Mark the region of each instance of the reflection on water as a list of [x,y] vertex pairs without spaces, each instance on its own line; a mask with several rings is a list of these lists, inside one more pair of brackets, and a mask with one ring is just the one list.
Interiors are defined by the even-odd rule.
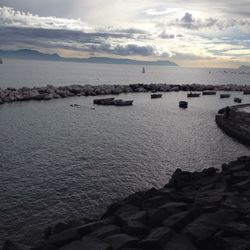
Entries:
[[[118,97],[134,100],[134,105],[130,107],[98,106],[93,110],[93,97],[70,98],[43,102],[27,102],[7,104],[0,106],[0,157],[1,177],[0,188],[1,192],[0,201],[0,232],[1,240],[7,237],[29,239],[35,236],[40,236],[42,229],[53,222],[66,218],[83,217],[103,211],[104,207],[116,198],[125,196],[133,192],[153,187],[162,187],[167,181],[170,175],[177,167],[187,170],[198,170],[212,166],[218,167],[224,162],[234,160],[237,156],[249,154],[249,149],[226,135],[217,127],[214,121],[215,114],[218,109],[233,104],[233,97],[238,96],[242,97],[243,103],[250,102],[250,96],[244,96],[240,93],[232,93],[232,97],[228,99],[221,99],[217,96],[204,96],[188,99],[189,105],[187,110],[179,109],[178,104],[179,100],[186,100],[186,92],[164,93],[162,98],[152,100],[149,94],[123,94]],[[82,107],[70,107],[71,103],[77,103]]]

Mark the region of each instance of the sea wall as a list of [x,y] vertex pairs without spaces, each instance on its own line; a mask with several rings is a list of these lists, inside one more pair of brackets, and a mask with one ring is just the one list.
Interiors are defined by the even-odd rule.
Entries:
[[35,243],[32,247],[19,245],[9,240],[5,242],[3,250],[92,250],[96,249],[101,250],[141,250],[225,250],[250,249],[250,156],[242,156],[235,161],[222,165],[220,170],[211,167],[200,172],[189,172],[176,169],[169,182],[162,188],[158,190],[154,188],[144,192],[139,192],[110,205],[105,212],[99,219],[85,223],[77,223],[73,224],[59,223],[49,228],[45,232],[44,239]]
[[124,93],[143,92],[158,92],[181,91],[199,91],[212,90],[235,91],[250,91],[250,86],[244,85],[202,85],[198,84],[184,85],[162,84],[131,84],[129,85],[100,85],[96,86],[90,85],[74,85],[57,87],[50,85],[45,86],[47,87],[32,87],[34,88],[23,87],[18,89],[14,88],[0,89],[0,104],[11,102],[21,101],[38,100],[49,100],[59,98],[63,98],[75,96],[92,96],[118,94]]
[[248,146],[250,146],[250,113],[243,112],[239,111],[239,108],[250,107],[250,104],[243,104],[245,105],[231,106],[230,108],[230,112],[228,117],[224,116],[226,115],[220,114],[216,115],[215,120],[217,124],[225,133],[234,138],[238,140],[242,143]]

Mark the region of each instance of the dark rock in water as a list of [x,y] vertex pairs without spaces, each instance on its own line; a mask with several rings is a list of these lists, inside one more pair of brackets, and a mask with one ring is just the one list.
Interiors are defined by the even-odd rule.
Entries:
[[[3,103],[10,102],[18,101],[37,100],[49,100],[59,98],[63,98],[75,96],[86,96],[109,95],[113,94],[117,95],[123,93],[153,92],[154,93],[158,92],[181,91],[203,91],[203,95],[212,94],[216,91],[222,91],[220,90],[229,91],[244,91],[244,95],[250,93],[250,87],[243,85],[201,85],[197,84],[185,85],[161,84],[131,84],[129,85],[100,85],[96,86],[86,85],[76,85],[56,87],[51,85],[47,85],[46,87],[37,87],[31,88],[23,87],[19,89],[13,88],[8,88],[4,90],[0,90],[0,96]],[[123,106],[132,105],[133,101],[129,99],[129,101],[118,102],[117,106]],[[112,101],[109,102],[104,102],[103,106],[104,105],[115,105]],[[152,94],[152,98],[157,97],[159,98],[162,94]],[[193,93],[188,96],[197,97],[201,94]],[[186,108],[188,104],[180,104],[179,103],[180,107]]]

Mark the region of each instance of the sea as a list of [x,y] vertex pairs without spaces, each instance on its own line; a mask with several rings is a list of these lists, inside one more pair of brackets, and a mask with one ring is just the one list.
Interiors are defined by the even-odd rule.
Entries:
[[[0,106],[0,245],[8,238],[30,244],[41,237],[45,228],[60,221],[70,221],[82,218],[93,218],[104,212],[107,205],[137,191],[163,187],[177,168],[190,171],[198,171],[211,166],[219,168],[222,163],[231,161],[242,155],[250,155],[250,148],[229,137],[216,126],[215,115],[218,109],[234,104],[233,97],[241,97],[244,103],[250,103],[250,96],[239,92],[231,92],[231,98],[221,100],[218,95],[187,99],[189,103],[188,109],[180,109],[177,104],[181,100],[187,100],[186,92],[164,92],[161,99],[151,99],[149,93],[137,93],[121,94],[118,98],[134,100],[134,105],[127,107],[103,106],[94,106],[93,101],[94,97],[76,97],[46,101],[36,101],[9,103]],[[15,87],[14,88],[52,85],[61,86],[75,84],[89,84],[93,85],[106,84],[158,83],[177,84],[250,84],[250,76],[231,69],[219,69],[149,66],[145,67],[146,72],[142,75],[142,66],[134,65],[115,65],[15,60],[5,60],[3,65],[0,65],[0,88]],[[79,107],[71,107],[70,104],[79,104]]]

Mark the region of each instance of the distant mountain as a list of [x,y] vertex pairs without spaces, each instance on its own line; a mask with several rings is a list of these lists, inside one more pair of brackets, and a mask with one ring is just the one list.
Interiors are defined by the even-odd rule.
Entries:
[[243,65],[239,67],[239,70],[246,72],[250,72],[250,66]]
[[36,60],[57,61],[71,62],[92,63],[114,64],[142,65],[146,65],[167,66],[179,66],[175,63],[170,61],[165,60],[149,61],[143,61],[127,59],[120,59],[104,57],[100,57],[78,58],[66,58],[62,57],[57,54],[47,54],[39,52],[35,50],[23,49],[15,51],[0,50],[0,56],[3,58],[23,59],[26,60]]

